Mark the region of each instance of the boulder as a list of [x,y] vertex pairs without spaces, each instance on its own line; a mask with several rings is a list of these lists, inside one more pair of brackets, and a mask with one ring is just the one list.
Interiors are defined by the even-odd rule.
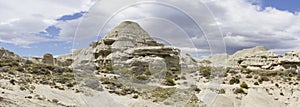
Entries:
[[43,57],[42,61],[45,65],[46,64],[54,65],[54,59],[52,54],[48,53],[44,54]]

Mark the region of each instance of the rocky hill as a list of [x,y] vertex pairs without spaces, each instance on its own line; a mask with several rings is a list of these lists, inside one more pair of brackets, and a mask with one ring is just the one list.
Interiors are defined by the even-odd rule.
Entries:
[[126,67],[132,69],[139,68],[140,70],[144,70],[149,67],[149,64],[158,60],[165,62],[166,68],[175,72],[178,71],[180,50],[171,47],[167,47],[160,43],[158,43],[152,39],[150,35],[145,31],[135,22],[125,21],[118,26],[111,30],[103,39],[98,41],[91,44],[91,48],[93,49],[95,60],[97,67],[102,68],[106,66],[119,66]]

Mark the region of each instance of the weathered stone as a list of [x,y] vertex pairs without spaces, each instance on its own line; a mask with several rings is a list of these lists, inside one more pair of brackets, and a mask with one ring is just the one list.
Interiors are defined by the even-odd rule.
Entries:
[[17,58],[21,58],[17,55],[13,53],[15,52],[12,52],[3,48],[4,47],[0,47],[0,58],[3,57]]
[[45,54],[44,55],[42,61],[43,63],[47,64],[54,65],[54,59],[52,54],[48,53],[47,53]]
[[[138,70],[134,68],[139,68],[139,70],[143,70],[148,69],[149,63],[154,60],[150,60],[151,58],[146,56],[151,56],[152,58],[157,57],[164,59],[166,66],[170,71],[172,67],[173,68],[178,68],[180,59],[179,55],[181,50],[170,47],[166,47],[152,39],[151,36],[136,23],[135,22],[125,21],[115,28],[105,36],[102,40],[92,43],[90,48],[94,49],[93,54],[95,58],[96,65],[100,68],[104,68],[106,66],[119,66],[132,68],[134,70]],[[142,61],[138,61],[138,59],[142,59],[144,58],[146,59]],[[178,70],[180,69],[175,69]]]
[[[211,56],[211,57],[202,60],[207,60],[213,63],[215,63],[222,60],[225,60],[226,64],[223,64],[228,67],[239,68],[245,68],[255,70],[263,70],[261,69],[268,70],[279,70],[292,69],[296,69],[298,72],[300,68],[300,50],[291,51],[286,53],[283,55],[278,55],[273,52],[266,49],[262,46],[255,46],[257,47],[246,49],[245,49],[238,51],[232,55],[228,56],[228,58],[224,57],[220,57],[220,55]],[[225,56],[227,55],[222,55]]]

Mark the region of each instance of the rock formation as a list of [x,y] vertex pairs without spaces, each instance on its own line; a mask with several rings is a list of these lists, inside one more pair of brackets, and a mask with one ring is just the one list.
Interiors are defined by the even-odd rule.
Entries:
[[[50,106],[50,107],[63,106],[96,107],[100,105],[110,107],[134,106],[169,107],[177,106],[192,107],[204,106],[219,107],[230,107],[234,106],[241,107],[263,106],[270,107],[282,107],[287,106],[296,107],[299,103],[299,87],[300,75],[294,72],[299,71],[300,63],[300,50],[291,51],[281,55],[277,55],[261,46],[256,47],[239,51],[232,55],[222,54],[208,57],[199,61],[188,54],[180,56],[180,50],[158,43],[135,22],[125,21],[111,31],[101,40],[91,43],[89,47],[73,51],[73,54],[68,54],[56,57],[50,54],[46,54],[42,57],[34,57],[22,58],[10,51],[0,48],[0,91],[2,92],[0,96],[0,106]],[[221,73],[222,67],[214,67],[221,65],[232,67]],[[170,71],[176,73],[183,71],[182,73],[173,75]],[[257,70],[248,70],[250,69],[259,69]],[[214,75],[219,73],[223,75]]]
[[54,65],[54,59],[52,54],[47,53],[45,54],[44,55],[42,61],[45,65],[46,64]]
[[15,54],[13,53],[15,52],[12,52],[3,48],[4,47],[0,47],[0,57],[8,57],[15,58],[19,58],[19,56]]
[[98,41],[91,44],[91,46],[94,50],[94,54],[95,60],[97,67],[102,68],[106,66],[119,66],[126,67],[132,69],[138,67],[142,70],[148,69],[150,64],[156,60],[163,60],[165,64],[167,69],[175,72],[179,71],[180,51],[181,50],[170,47],[167,47],[160,43],[158,43],[152,39],[150,35],[145,31],[135,22],[125,21],[115,28],[108,33],[103,39]]
[[[298,50],[288,52],[282,55],[278,55],[276,54],[272,51],[266,49],[262,46],[257,46],[255,47],[238,51],[232,55],[228,55],[226,54],[211,56],[201,60],[203,61],[207,60],[211,62],[211,63],[215,63],[222,62],[222,60],[226,60],[226,64],[223,64],[228,67],[237,68],[245,68],[255,70],[275,70],[294,69],[300,69],[300,51]],[[206,65],[210,65],[207,62]]]
[[181,56],[181,58],[180,62],[181,68],[183,72],[188,71],[195,71],[199,70],[199,66],[201,65],[199,65],[197,60],[190,55],[188,54],[184,54],[186,55]]

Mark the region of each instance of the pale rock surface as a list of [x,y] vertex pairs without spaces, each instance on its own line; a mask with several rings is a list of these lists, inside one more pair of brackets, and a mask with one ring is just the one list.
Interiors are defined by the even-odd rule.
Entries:
[[255,47],[238,51],[232,55],[223,54],[219,54],[211,56],[207,58],[202,59],[198,62],[200,62],[202,66],[216,66],[220,65],[225,67],[240,68],[245,68],[255,70],[277,70],[294,69],[298,70],[300,67],[300,50],[291,51],[286,53],[283,55],[278,55],[272,51],[266,49],[262,46],[257,46]]
[[199,67],[197,59],[193,58],[191,55],[187,54],[186,54],[182,56],[181,57],[180,63],[182,71],[182,72],[189,71],[195,71],[199,70]]
[[52,54],[48,53],[47,53],[45,54],[44,55],[42,61],[45,65],[46,64],[54,65],[54,59]]
[[[157,42],[151,38],[151,36],[136,23],[134,22],[127,21],[123,22],[118,26],[109,32],[103,39],[98,41],[91,44],[90,47],[94,50],[93,53],[97,67],[101,69],[102,68],[106,66],[126,66],[130,68],[131,67],[129,63],[125,62],[133,58],[149,58],[145,56],[147,56],[158,57],[163,58],[166,64],[168,69],[173,70],[178,70],[178,69],[180,58],[179,53],[180,55],[180,51],[181,50],[170,47],[163,46],[163,44]],[[147,65],[141,65],[139,66],[149,67],[149,65],[145,64]]]
[[0,47],[0,57],[6,57],[19,58],[19,56],[15,54],[13,53],[15,52],[12,52],[3,48],[4,47]]
[[205,63],[207,64],[204,63],[205,66],[227,66],[228,65],[227,62],[228,64],[229,55],[225,54],[215,54],[217,55],[210,56],[206,58],[202,59],[202,61],[205,60],[210,61],[210,63]]

